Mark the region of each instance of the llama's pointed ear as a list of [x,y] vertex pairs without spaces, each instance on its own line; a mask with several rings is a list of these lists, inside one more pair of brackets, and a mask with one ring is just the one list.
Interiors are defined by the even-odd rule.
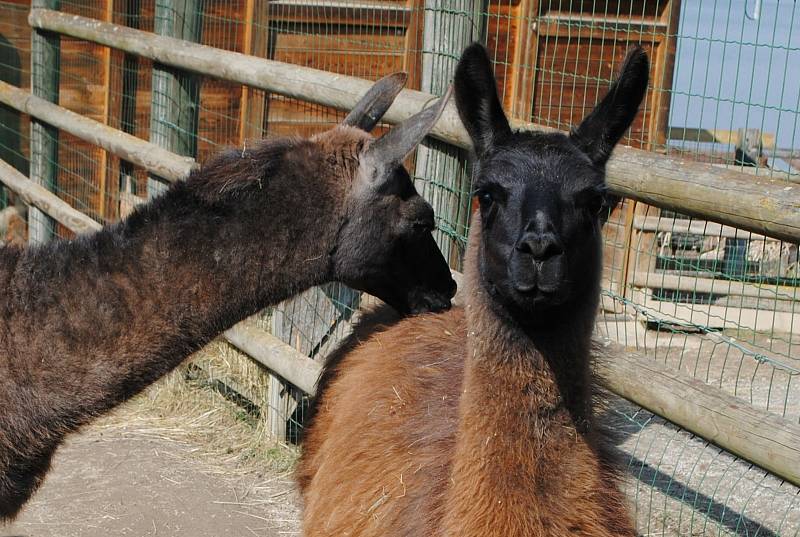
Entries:
[[380,138],[372,143],[367,150],[367,156],[374,164],[389,165],[396,165],[402,162],[417,146],[434,126],[441,115],[452,93],[452,88],[448,88],[447,92],[433,105],[424,109],[391,129]]
[[628,52],[619,76],[614,82],[603,99],[583,121],[578,127],[571,132],[570,137],[590,158],[596,165],[604,165],[609,158],[613,149],[633,121],[646,92],[649,72],[649,64],[647,56],[643,49],[637,46]]
[[385,76],[376,82],[359,101],[341,123],[369,132],[375,127],[403,88],[407,80],[407,74],[402,71]]
[[464,50],[455,72],[455,98],[460,118],[471,138],[477,156],[481,158],[502,138],[510,134],[511,130],[498,95],[496,82],[491,62],[485,49],[480,43],[474,43]]

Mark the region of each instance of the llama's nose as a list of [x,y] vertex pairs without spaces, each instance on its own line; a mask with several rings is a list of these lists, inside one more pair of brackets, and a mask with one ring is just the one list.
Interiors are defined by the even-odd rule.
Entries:
[[518,241],[515,246],[516,250],[520,252],[531,256],[535,261],[542,262],[559,255],[563,253],[563,249],[559,240],[552,232],[536,233],[538,232],[527,232]]

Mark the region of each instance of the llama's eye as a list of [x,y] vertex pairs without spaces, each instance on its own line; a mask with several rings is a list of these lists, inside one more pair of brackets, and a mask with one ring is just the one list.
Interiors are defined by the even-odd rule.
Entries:
[[491,206],[494,200],[492,193],[486,190],[478,190],[475,194],[477,197],[481,206],[485,208]]

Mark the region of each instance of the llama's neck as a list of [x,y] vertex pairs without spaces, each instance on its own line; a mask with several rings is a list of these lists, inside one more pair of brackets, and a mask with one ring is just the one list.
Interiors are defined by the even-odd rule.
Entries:
[[568,463],[571,451],[589,429],[591,418],[591,382],[589,368],[590,338],[593,314],[584,319],[554,319],[543,328],[525,328],[503,313],[493,302],[481,282],[477,259],[479,238],[472,236],[466,262],[466,312],[468,333],[464,383],[461,395],[458,437],[453,461],[452,482],[443,534],[447,536],[492,535],[486,525],[496,523],[499,528],[508,528],[508,535],[516,534],[513,529],[538,527],[543,518],[530,498],[545,493],[553,473],[562,471],[561,465]]
[[[201,197],[191,183],[176,185],[161,197],[123,221],[92,236],[22,252],[16,264],[15,277],[8,298],[10,336],[5,345],[12,377],[20,384],[50,395],[65,414],[78,421],[111,407],[141,390],[224,330],[244,318],[330,277],[329,255],[335,241],[342,210],[342,197],[339,192],[328,192],[325,185],[303,185],[278,177],[265,179],[263,188],[270,190],[257,200],[230,200],[217,203]],[[255,205],[269,203],[268,209]]]

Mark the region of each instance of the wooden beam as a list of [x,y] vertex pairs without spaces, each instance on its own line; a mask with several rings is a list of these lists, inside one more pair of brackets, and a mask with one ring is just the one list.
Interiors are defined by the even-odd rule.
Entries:
[[[101,54],[101,64],[103,75],[102,84],[104,95],[101,116],[105,125],[109,123],[111,103],[111,55],[112,49],[109,47],[104,47]],[[98,182],[99,204],[97,212],[101,220],[105,220],[106,212],[107,178],[108,178],[110,161],[107,150],[101,150],[98,165],[99,177]],[[104,0],[105,6],[103,16],[103,20],[107,22],[112,22],[114,7],[114,0]]]
[[534,93],[537,77],[536,69],[538,62],[539,36],[536,30],[540,6],[540,0],[521,0],[518,9],[519,20],[514,51],[513,71],[510,95],[507,96],[511,103],[509,116],[526,121],[531,119],[533,112]]
[[738,456],[800,487],[800,426],[772,413],[755,408],[746,402],[685,374],[668,368],[654,360],[622,346],[610,344],[608,356],[598,360],[595,367],[605,386],[615,393]]
[[71,231],[77,234],[99,230],[102,226],[91,218],[73,208],[67,203],[41,185],[27,178],[10,165],[4,161],[0,160],[0,181],[18,196],[25,203],[33,206],[46,215],[64,226]]
[[256,325],[253,321],[244,321],[223,333],[226,340],[261,364],[277,374],[305,392],[312,395],[316,392],[316,384],[322,369],[322,363],[311,359]]
[[411,16],[411,11],[408,7],[396,2],[381,1],[323,0],[270,0],[268,3],[270,19],[281,22],[311,24],[342,25],[354,25],[363,24],[364,20],[375,21],[380,21],[381,27],[389,27],[402,28],[406,27]]
[[[669,127],[667,134],[668,140],[708,143],[715,143],[727,145],[737,145],[739,142],[739,130],[704,129],[681,127]],[[761,133],[761,140],[763,148],[770,148],[775,147],[776,134],[772,133]]]
[[680,0],[668,0],[663,6],[659,21],[663,26],[665,33],[664,37],[658,42],[653,41],[652,48],[655,57],[650,59],[653,65],[649,115],[648,140],[648,149],[653,150],[661,150],[666,145],[669,120],[670,98],[673,82],[678,26],[680,15]]
[[734,306],[679,303],[652,298],[650,293],[641,288],[633,288],[630,293],[630,301],[637,305],[637,310],[646,310],[648,320],[674,325],[693,327],[704,327],[710,329],[745,329],[760,332],[795,334],[800,332],[800,312],[782,311]]
[[634,219],[634,228],[639,231],[648,232],[664,232],[687,233],[699,235],[758,240],[765,240],[766,236],[754,233],[733,227],[700,220],[676,219],[658,216],[651,216],[637,215]]
[[[269,4],[264,0],[246,0],[245,9],[245,30],[243,38],[243,53],[250,56],[267,57],[269,39],[268,18]],[[266,96],[257,92],[247,85],[243,85],[239,110],[239,144],[243,143],[249,139],[257,139],[262,138],[266,111]]]
[[28,115],[50,126],[67,132],[91,144],[96,145],[148,170],[172,181],[184,179],[196,165],[193,159],[176,155],[160,147],[61,107],[8,84],[0,81],[0,102]]
[[637,273],[632,276],[630,283],[633,287],[656,289],[665,289],[706,294],[742,296],[773,300],[800,301],[800,287],[749,283],[690,275],[655,272],[647,272],[645,273]]
[[[60,35],[35,27],[31,37],[31,92],[44,102],[58,103],[60,82]],[[33,118],[30,123],[30,160],[29,173],[32,180],[51,191],[57,190],[59,142],[59,131],[52,126],[43,123],[37,118]],[[55,222],[38,209],[34,208],[28,212],[28,235],[30,244],[39,244],[49,241],[56,233]],[[60,9],[60,0],[32,0],[32,8],[47,8],[55,10]]]
[[[619,146],[607,166],[607,181],[612,192],[625,197],[795,243],[800,242],[800,188],[787,187],[786,182],[767,178],[754,179],[738,171],[718,168],[668,155],[662,155]],[[219,78],[253,86],[291,97],[348,111],[371,86],[370,81],[289,64],[261,59],[143,32],[82,17],[34,8],[28,17],[32,26],[108,45],[171,65]],[[432,136],[462,148],[470,148],[469,137],[460,122],[455,106],[451,102],[431,132]],[[422,92],[404,89],[383,118],[390,123],[399,123],[431,103],[433,96]],[[514,128],[552,132],[556,130],[525,122],[511,121]]]

